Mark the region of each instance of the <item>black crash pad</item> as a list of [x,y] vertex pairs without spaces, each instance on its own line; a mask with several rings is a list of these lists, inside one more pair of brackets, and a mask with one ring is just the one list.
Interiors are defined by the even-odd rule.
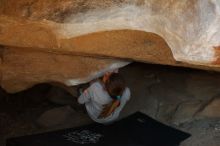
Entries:
[[184,140],[191,136],[189,134],[181,131],[171,127],[165,125],[157,121],[142,113],[138,112],[110,125],[93,124],[77,128],[73,128],[67,129],[51,132],[33,135],[19,137],[17,138],[11,138],[7,140],[6,146],[80,146],[84,145],[93,146],[122,146],[120,145],[127,146],[177,146]]

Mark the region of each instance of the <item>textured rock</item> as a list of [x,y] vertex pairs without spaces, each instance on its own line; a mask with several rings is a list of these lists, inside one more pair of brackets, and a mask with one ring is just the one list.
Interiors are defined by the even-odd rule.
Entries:
[[208,104],[200,113],[198,113],[197,117],[202,118],[206,117],[213,118],[220,118],[220,111],[219,113],[220,109],[220,98],[217,98],[215,99]]
[[123,3],[127,3],[130,1],[126,0],[91,0],[73,0],[75,1],[69,0],[54,0],[50,1],[40,0],[18,0],[20,1],[12,0],[1,0],[0,3],[0,12],[6,15],[19,17],[23,17],[28,18],[34,20],[46,19],[51,20],[57,22],[62,22],[71,15],[74,14],[87,12],[87,11],[96,9],[101,8],[107,8],[113,5],[120,5]]
[[[10,19],[7,17],[0,17],[3,21],[9,21],[5,24],[1,24],[4,28],[2,33],[6,35],[0,35],[0,40],[3,44],[19,46],[20,47],[28,47],[27,50],[32,50],[33,47],[40,51],[47,51],[59,53],[64,54],[77,54],[82,56],[84,55],[95,56],[114,57],[141,61],[157,63],[164,64],[175,64],[176,61],[173,59],[172,54],[169,48],[166,43],[162,38],[157,35],[150,33],[143,33],[145,32],[127,30],[122,31],[102,32],[74,38],[72,39],[61,39],[57,38],[53,31],[54,30],[45,24],[48,24],[43,22],[40,25],[36,22],[32,22],[25,20],[19,22],[14,19]],[[26,27],[28,29],[22,29]]]
[[[14,92],[22,90],[41,82],[61,82],[70,85],[74,85],[86,82],[96,77],[93,73],[99,71],[103,72],[110,69],[109,67],[114,63],[117,67],[121,67],[127,63],[120,64],[120,61],[114,59],[126,59],[150,63],[162,64],[206,69],[219,70],[220,30],[220,3],[216,0],[209,0],[205,1],[199,0],[188,1],[188,0],[177,1],[169,0],[165,1],[161,0],[122,0],[118,1],[114,0],[78,0],[74,1],[70,0],[55,0],[51,1],[39,0],[0,0],[0,44],[15,47],[12,52],[2,54],[3,62],[0,68],[2,76],[1,84],[7,91]],[[60,60],[54,64],[51,57]],[[91,56],[97,58],[90,58],[84,56]],[[80,65],[83,59],[84,65]],[[71,64],[75,64],[73,69]],[[109,57],[113,59],[105,59]],[[24,65],[28,63],[31,65]]]
[[[126,116],[136,111],[142,111],[160,121],[170,124],[182,123],[177,127],[192,134],[192,137],[179,146],[219,146],[220,140],[220,118],[216,118],[204,117],[204,119],[198,120],[194,116],[191,121],[191,116],[194,114],[201,102],[203,107],[208,104],[207,100],[213,97],[212,91],[216,93],[219,88],[218,83],[220,83],[220,73],[212,73],[181,68],[174,68],[167,66],[162,66],[138,63],[134,63],[121,69],[120,72],[125,78],[128,87],[130,87],[132,95],[131,99],[125,107],[120,115],[120,118]],[[69,108],[57,107],[58,105],[50,104],[45,100],[45,96],[48,90],[48,86],[45,90],[41,85],[36,88],[33,88],[27,92],[22,92],[18,94],[8,94],[8,101],[4,100],[0,104],[0,126],[2,124],[0,132],[0,145],[4,145],[1,142],[5,141],[6,138],[29,134],[40,133],[48,131],[52,131],[65,128],[78,127],[92,122],[89,118],[87,114],[83,114],[75,110],[71,113]],[[49,113],[45,118],[46,124],[40,124],[47,128],[40,128],[36,126],[34,121],[39,118],[39,115],[45,112]],[[190,93],[189,92],[187,84],[191,83],[196,82],[193,86],[197,86],[200,88],[191,88]],[[197,94],[200,90],[205,90],[207,94],[198,98],[201,95]],[[70,113],[69,117],[65,119],[65,113]],[[219,114],[219,110],[217,109],[213,113]],[[55,121],[60,113],[60,119]],[[33,100],[39,98],[37,102]],[[189,120],[192,122],[183,122]],[[59,122],[57,126],[55,122]],[[197,83],[196,80],[200,80]],[[215,86],[216,90],[213,89]]]
[[194,116],[199,109],[202,105],[202,102],[197,100],[198,101],[190,101],[181,103],[177,108],[176,112],[174,114],[172,119],[172,123],[176,124],[177,125],[181,124],[182,123],[188,122],[193,120]]
[[[190,1],[185,0],[183,1],[161,1],[153,0],[149,1],[145,0],[128,1],[130,0],[121,1],[119,4],[115,1],[111,2],[108,0],[100,4],[100,0],[90,2],[87,0],[80,0],[74,3],[69,0],[50,2],[46,2],[42,0],[29,2],[23,1],[14,3],[13,0],[6,2],[2,2],[2,14],[13,16],[19,15],[22,17],[38,20],[34,22],[30,21],[11,20],[2,16],[1,20],[2,22],[1,26],[2,32],[0,39],[0,43],[7,45],[23,46],[24,47],[29,46],[43,48],[49,48],[52,50],[55,48],[62,51],[81,52],[82,50],[75,46],[76,41],[71,40],[76,37],[89,34],[103,31],[122,30],[126,29],[133,30],[137,30],[156,33],[162,37],[168,44],[175,60],[195,64],[213,65],[218,65],[220,29],[220,5],[218,1],[213,1],[209,0],[205,1],[198,0]],[[86,52],[90,54],[101,55],[100,51],[94,50],[87,50]],[[11,12],[7,9],[13,2],[15,11]],[[46,36],[51,36],[46,39],[39,39],[39,35]],[[31,13],[27,15],[23,11],[27,11],[31,8]],[[14,39],[8,40],[8,38],[13,34]],[[33,39],[36,41],[32,43],[26,43]],[[51,20],[49,21],[40,21],[43,19]],[[55,23],[54,21],[59,22],[63,23]],[[30,38],[25,35],[29,34]],[[121,54],[119,50],[117,54]],[[49,7],[49,10],[45,9]],[[46,43],[48,41],[51,43]]]
[[[83,114],[75,111],[69,106],[62,106],[64,107],[59,107],[46,111],[41,115],[37,121],[37,123],[41,126],[45,128],[49,128],[56,127],[58,128],[59,126],[63,128],[68,127],[74,126],[75,125],[79,125],[90,122],[90,120],[85,113],[83,117]],[[81,114],[82,116],[79,115]]]
[[1,66],[2,68],[2,75],[1,86],[9,92],[17,92],[31,87],[36,84],[48,82],[46,83],[55,82],[63,83],[69,86],[87,82],[102,75],[107,71],[113,70],[113,69],[121,67],[129,63],[121,61],[109,59],[100,59],[96,58],[75,56],[63,55],[59,55],[51,53],[47,53],[30,51],[22,51],[16,48],[9,48],[4,51],[4,60]]
[[220,132],[219,127],[220,125],[219,118],[215,118],[217,119],[207,119],[197,120],[187,123],[184,124],[179,127],[180,128],[184,131],[190,132],[192,136],[181,144],[180,146],[219,146],[220,140]]

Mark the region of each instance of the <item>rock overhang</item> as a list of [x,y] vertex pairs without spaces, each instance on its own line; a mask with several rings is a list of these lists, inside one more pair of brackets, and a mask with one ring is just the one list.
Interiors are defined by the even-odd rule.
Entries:
[[119,59],[118,61],[125,60],[129,61],[133,60],[142,62],[199,68],[215,70],[219,70],[219,61],[220,15],[220,6],[218,1],[213,0],[203,1],[199,0],[189,1],[157,1],[153,0],[149,1],[142,0],[132,1],[127,0],[118,2],[107,0],[102,3],[99,0],[95,1],[80,0],[75,2],[68,0],[56,1],[53,3],[40,0],[31,2],[23,1],[16,2],[14,6],[15,11],[8,11],[12,8],[11,3],[16,1],[11,0],[9,1],[2,1],[3,5],[0,8],[1,15],[0,20],[1,21],[0,28],[0,44],[7,46],[13,46],[18,50],[46,52],[54,53],[58,55],[62,54],[81,57],[89,56],[96,59],[101,57],[103,60],[110,57],[112,60]]

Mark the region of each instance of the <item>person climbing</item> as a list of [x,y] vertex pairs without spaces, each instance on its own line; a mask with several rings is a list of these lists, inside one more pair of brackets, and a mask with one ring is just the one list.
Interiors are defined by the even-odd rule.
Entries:
[[106,123],[110,123],[114,122],[118,118],[121,111],[129,100],[130,98],[130,90],[127,86],[126,88],[125,82],[121,75],[117,73],[113,72],[108,72],[100,79],[93,82],[88,88],[84,90],[80,96],[78,98],[78,103],[80,104],[84,104],[86,108],[86,110],[91,119],[95,121],[96,122],[104,124]]

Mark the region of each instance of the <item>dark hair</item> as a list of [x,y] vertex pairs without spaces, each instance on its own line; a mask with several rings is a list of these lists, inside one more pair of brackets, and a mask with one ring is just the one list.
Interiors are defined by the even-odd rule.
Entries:
[[125,82],[123,78],[120,74],[116,73],[112,73],[107,81],[106,80],[105,87],[106,89],[109,94],[112,98],[116,100],[118,99],[117,96],[122,96],[123,92],[125,88]]
[[99,118],[104,118],[108,117],[111,113],[115,111],[115,110],[120,104],[120,100],[122,95],[124,91],[126,86],[125,87],[125,82],[123,78],[120,74],[116,73],[112,73],[109,78],[106,82],[105,84],[105,88],[109,94],[110,96],[113,100],[111,103],[104,106],[103,110],[99,116]]

